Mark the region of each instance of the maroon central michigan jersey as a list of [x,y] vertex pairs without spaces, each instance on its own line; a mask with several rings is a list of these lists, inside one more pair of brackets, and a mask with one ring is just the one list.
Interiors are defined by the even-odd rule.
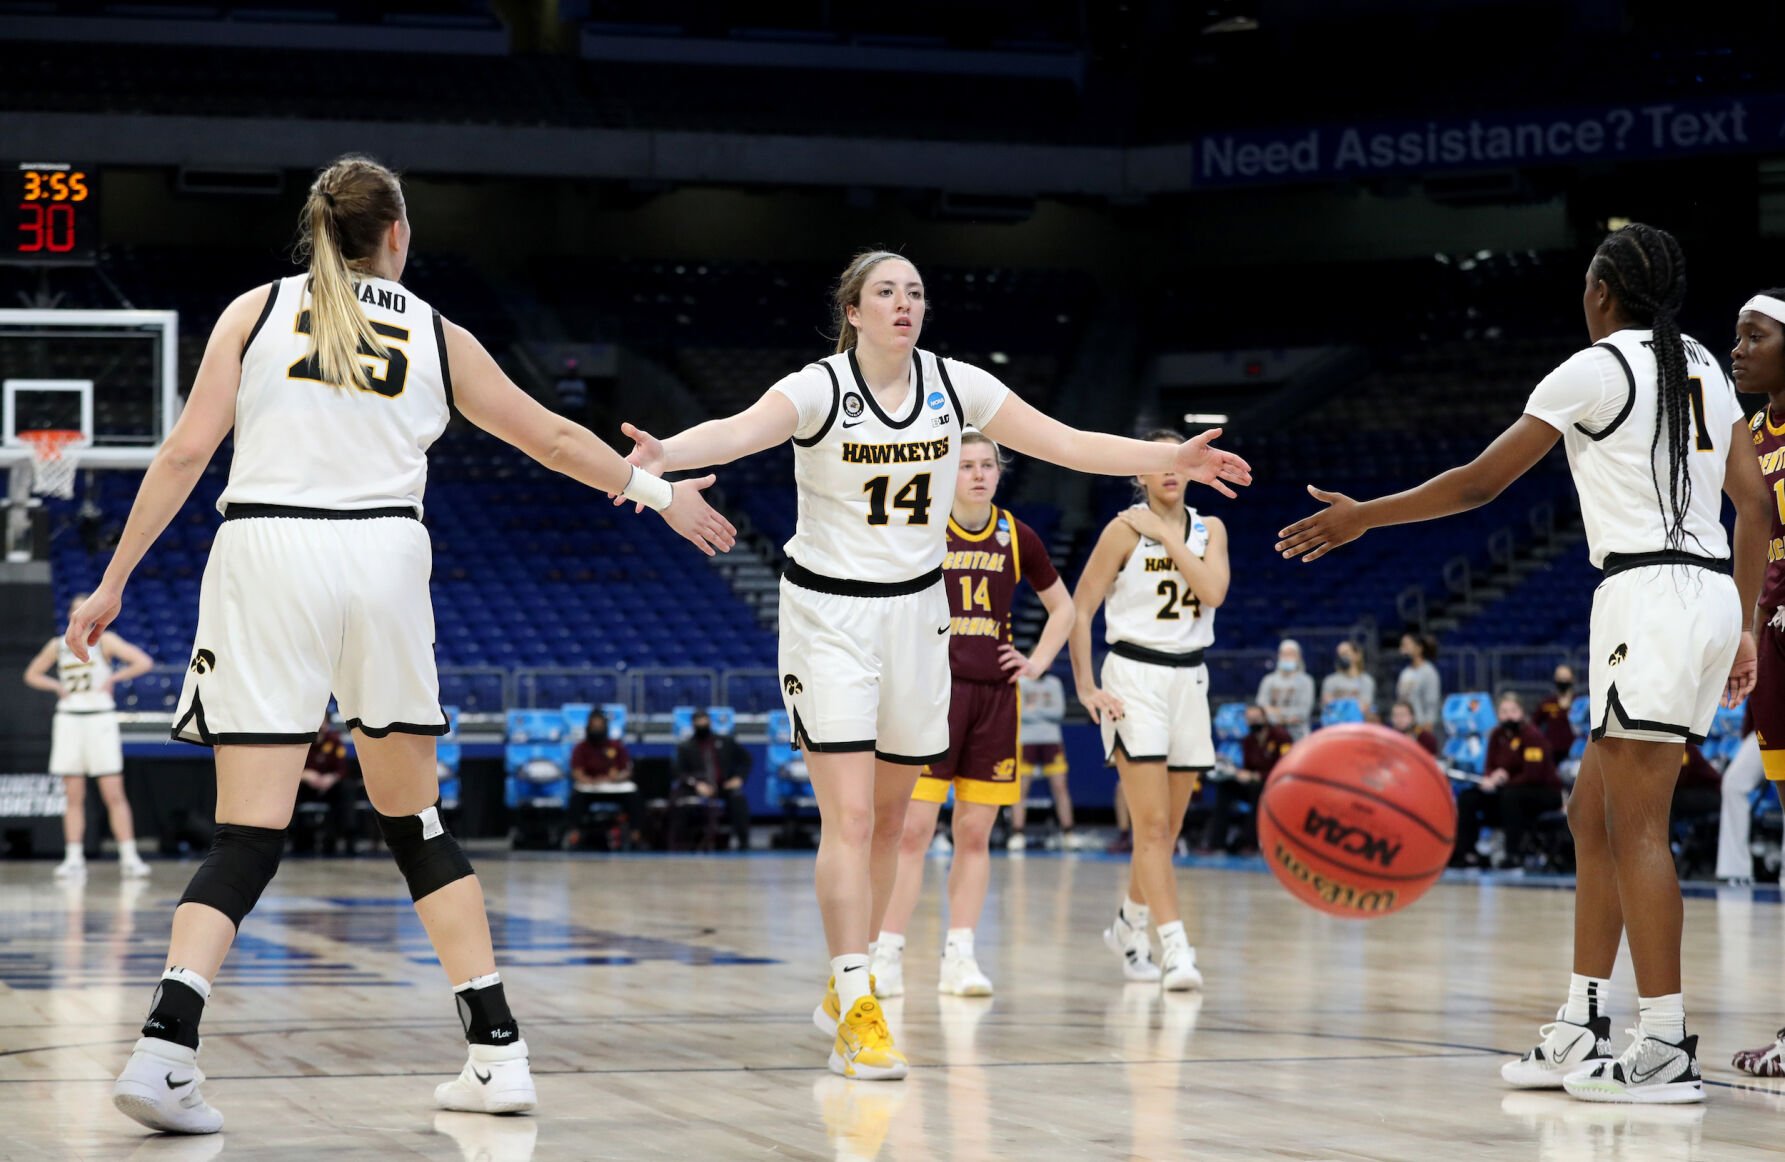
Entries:
[[1756,413],[1750,422],[1754,448],[1763,474],[1773,494],[1772,527],[1769,539],[1768,562],[1760,605],[1771,612],[1785,603],[1785,425],[1772,420],[1769,405]]
[[1033,530],[1005,510],[994,507],[986,528],[975,533],[962,528],[950,517],[947,530],[947,551],[943,565],[952,618],[950,662],[954,679],[997,682],[1007,680],[1009,675],[999,664],[999,646],[1011,640],[1012,605],[1018,580],[1026,581],[1038,592],[1053,585],[1059,577],[1042,543]]

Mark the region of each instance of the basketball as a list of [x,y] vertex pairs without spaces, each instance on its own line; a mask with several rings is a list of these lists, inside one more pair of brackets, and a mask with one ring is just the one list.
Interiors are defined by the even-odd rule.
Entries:
[[1258,804],[1259,845],[1273,873],[1294,896],[1326,914],[1364,920],[1398,911],[1418,900],[1440,876],[1452,852],[1457,811],[1448,780],[1434,759],[1409,737],[1379,725],[1349,724],[1319,730],[1291,748],[1272,772]]

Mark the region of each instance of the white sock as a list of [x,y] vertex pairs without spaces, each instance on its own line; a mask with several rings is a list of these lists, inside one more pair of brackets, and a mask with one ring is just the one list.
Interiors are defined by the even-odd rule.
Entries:
[[65,862],[72,863],[84,863],[84,846],[79,843],[68,843],[65,849]]
[[502,982],[498,971],[483,976],[475,977],[462,984],[456,985],[452,988],[455,994],[469,990],[486,988]]
[[127,863],[140,862],[140,856],[137,849],[137,843],[133,840],[119,840],[118,845],[120,862]]
[[1142,931],[1148,926],[1150,919],[1150,910],[1147,905],[1135,902],[1131,899],[1125,898],[1120,910],[1120,917],[1131,927]]
[[1584,1026],[1593,1018],[1607,1014],[1609,1005],[1611,983],[1609,979],[1588,977],[1578,974],[1571,974],[1568,996],[1563,1018],[1568,1023]]
[[1683,994],[1675,993],[1657,997],[1639,997],[1640,1026],[1645,1035],[1676,1045],[1685,1038]]
[[870,957],[863,954],[846,954],[832,959],[831,963],[839,999],[841,1013],[847,1014],[857,1001],[870,994]]
[[193,971],[179,966],[174,966],[165,970],[161,979],[177,981],[192,989],[205,999],[209,1000],[211,985],[210,981]]
[[944,956],[959,956],[972,957],[974,953],[974,930],[970,928],[951,928],[946,933]]
[[1175,921],[1158,927],[1158,932],[1163,948],[1168,950],[1176,946],[1188,950],[1188,941],[1181,921]]
[[871,952],[879,952],[889,959],[896,960],[901,958],[907,940],[903,934],[883,931],[871,947]]

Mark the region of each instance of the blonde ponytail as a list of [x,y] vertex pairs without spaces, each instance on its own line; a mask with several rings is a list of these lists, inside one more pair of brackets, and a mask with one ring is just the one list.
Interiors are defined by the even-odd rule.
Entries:
[[322,170],[311,187],[300,226],[299,254],[309,262],[310,324],[313,357],[322,382],[371,390],[370,373],[358,357],[363,353],[387,359],[390,354],[357,301],[354,286],[355,275],[366,273],[386,231],[403,214],[400,187],[394,174],[371,159],[347,155]]

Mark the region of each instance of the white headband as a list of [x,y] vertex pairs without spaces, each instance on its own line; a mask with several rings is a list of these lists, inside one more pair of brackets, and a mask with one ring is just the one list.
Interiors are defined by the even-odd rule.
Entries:
[[1785,301],[1766,295],[1756,295],[1743,305],[1742,312],[1751,311],[1762,314],[1780,323],[1785,326]]

